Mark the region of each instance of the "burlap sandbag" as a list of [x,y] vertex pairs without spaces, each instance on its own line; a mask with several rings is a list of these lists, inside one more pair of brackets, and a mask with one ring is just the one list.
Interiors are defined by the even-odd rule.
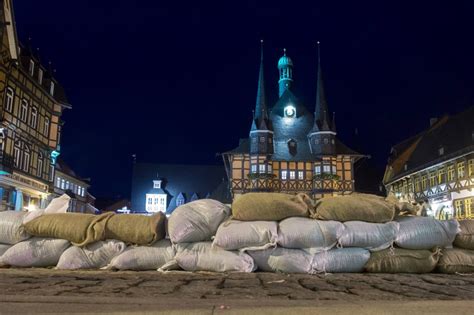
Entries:
[[361,248],[339,248],[319,253],[313,256],[312,270],[317,273],[355,273],[362,272],[366,263],[367,263],[370,257],[370,253],[368,250]]
[[29,234],[40,237],[63,239],[70,241],[73,245],[82,246],[105,239],[105,226],[107,222],[115,213],[107,213],[99,215],[76,213],[58,213],[56,214],[46,214],[36,218],[28,223],[24,224],[25,229]]
[[279,221],[289,217],[308,217],[310,213],[312,206],[311,198],[307,195],[302,193],[295,195],[280,193],[247,193],[235,199],[232,205],[232,214],[234,219],[244,221]]
[[19,211],[0,211],[0,243],[13,245],[19,242],[27,239],[31,237],[25,230],[22,224],[25,216],[27,215],[27,212]]
[[165,223],[166,215],[160,212],[151,216],[147,216],[139,214],[120,214],[112,216],[107,222],[105,229],[105,239],[116,239],[130,244],[143,245],[150,245],[159,240],[163,239],[165,236]]
[[458,233],[454,241],[454,246],[457,247],[465,249],[469,249],[474,250],[474,220],[461,220],[460,222],[459,220],[460,228],[460,233]]
[[316,202],[315,212],[311,217],[315,219],[341,221],[339,222],[354,221],[360,221],[378,223],[385,223],[393,220],[396,212],[396,208],[394,204],[381,197],[362,194],[354,194],[354,195],[327,197],[321,199]]
[[305,251],[300,249],[290,249],[279,247],[275,248],[271,248],[264,250],[252,251],[248,251],[248,254],[253,258],[255,263],[260,271],[269,272],[292,273],[312,273],[311,263],[312,261],[312,255]]
[[226,250],[239,250],[243,251],[248,250],[260,250],[276,246],[278,234],[278,226],[277,222],[271,221],[246,221],[228,220],[220,225],[217,231],[213,242],[213,246],[216,246]]
[[449,274],[460,273],[474,273],[474,251],[463,249],[453,248],[451,249],[444,249],[441,254],[437,267],[437,270],[440,272]]
[[3,254],[4,253],[13,245],[4,244],[0,244],[0,258]]
[[370,258],[365,267],[367,272],[376,273],[415,273],[419,274],[432,272],[436,266],[439,258],[439,250],[412,250],[396,248],[392,248],[372,253]]

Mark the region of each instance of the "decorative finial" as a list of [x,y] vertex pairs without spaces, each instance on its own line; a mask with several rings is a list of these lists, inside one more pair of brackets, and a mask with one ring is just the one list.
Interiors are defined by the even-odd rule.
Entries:
[[286,55],[286,48],[283,48],[284,54],[285,57]]
[[321,56],[320,49],[320,41],[317,41],[318,56],[318,64],[320,64],[320,54]]
[[261,46],[261,61],[263,61],[263,41],[264,43],[263,39],[260,40]]

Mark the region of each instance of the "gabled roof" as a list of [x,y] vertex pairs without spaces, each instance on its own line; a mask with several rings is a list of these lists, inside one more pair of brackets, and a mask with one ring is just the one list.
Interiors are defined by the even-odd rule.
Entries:
[[[421,170],[444,161],[465,153],[474,151],[474,105],[466,110],[453,116],[445,116],[432,126],[424,131],[399,143],[392,148],[392,156],[387,168],[384,178],[384,183],[386,184],[416,171]],[[444,153],[440,156],[439,152],[439,148],[443,148]]]

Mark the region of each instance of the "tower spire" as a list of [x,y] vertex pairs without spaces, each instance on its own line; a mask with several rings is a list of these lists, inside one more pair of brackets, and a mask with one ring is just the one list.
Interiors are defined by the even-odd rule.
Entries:
[[259,42],[261,42],[261,51],[260,66],[258,84],[256,103],[255,117],[259,120],[262,119],[268,119],[266,105],[265,87],[264,80],[264,76],[263,53],[263,39]]
[[320,131],[329,131],[328,110],[327,103],[325,95],[322,73],[320,58],[321,55],[320,50],[320,43],[321,42],[317,41],[318,55],[318,68],[317,81],[316,102],[315,111],[314,115],[316,128],[317,126]]

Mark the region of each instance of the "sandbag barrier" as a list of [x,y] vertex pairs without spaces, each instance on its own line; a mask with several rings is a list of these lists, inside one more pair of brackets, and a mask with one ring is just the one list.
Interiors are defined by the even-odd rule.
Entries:
[[46,212],[22,222],[27,214],[13,211],[0,212],[0,266],[27,267],[52,267],[63,269],[157,270],[163,271],[174,270],[228,272],[250,272],[257,271],[310,274],[348,272],[397,273],[474,273],[474,221],[436,220],[432,218],[412,216],[398,216],[401,209],[409,210],[409,206],[376,196],[362,195],[324,198],[313,203],[308,196],[265,193],[243,195],[234,202],[232,210],[218,201],[207,199],[191,202],[177,208],[167,221],[169,238],[165,238],[165,219],[163,215],[147,216],[126,214],[94,216],[81,214]]

